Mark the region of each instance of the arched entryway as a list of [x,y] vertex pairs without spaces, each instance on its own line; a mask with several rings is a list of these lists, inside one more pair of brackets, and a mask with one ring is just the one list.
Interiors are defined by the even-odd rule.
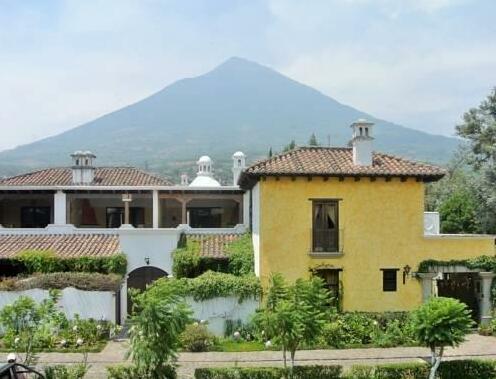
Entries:
[[147,286],[155,281],[168,275],[165,271],[159,268],[151,266],[146,266],[135,269],[128,274],[127,284],[128,293],[127,298],[127,308],[128,314],[131,314],[132,307],[132,303],[129,291],[131,289],[145,290]]

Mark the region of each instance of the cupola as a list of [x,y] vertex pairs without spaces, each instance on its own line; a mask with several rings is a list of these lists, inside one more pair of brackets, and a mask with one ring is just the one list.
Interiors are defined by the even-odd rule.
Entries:
[[233,174],[233,185],[236,186],[238,185],[238,181],[239,177],[246,166],[246,157],[244,153],[240,151],[238,151],[234,153],[232,157],[233,161],[233,166],[232,170]]
[[191,187],[220,187],[220,183],[214,179],[213,174],[213,163],[210,157],[206,156],[201,156],[197,162],[198,169],[196,178],[188,185]]
[[359,119],[351,124],[352,132],[352,138],[351,142],[353,153],[353,164],[360,166],[371,166],[373,163],[373,139],[372,129],[375,124],[365,119]]
[[94,176],[95,168],[93,163],[96,156],[89,151],[76,151],[71,154],[72,162],[72,183],[75,185],[88,185],[92,184],[94,180]]

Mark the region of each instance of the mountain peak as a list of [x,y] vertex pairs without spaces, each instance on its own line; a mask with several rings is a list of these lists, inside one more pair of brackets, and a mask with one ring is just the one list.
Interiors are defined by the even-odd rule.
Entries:
[[225,61],[219,65],[207,74],[224,74],[257,73],[266,73],[279,74],[274,70],[268,67],[242,57],[233,56],[229,58]]

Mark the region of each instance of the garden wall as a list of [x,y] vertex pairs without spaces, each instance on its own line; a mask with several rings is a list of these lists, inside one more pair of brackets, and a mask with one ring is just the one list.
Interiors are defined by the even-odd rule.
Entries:
[[248,322],[259,306],[259,301],[254,299],[246,299],[240,304],[237,297],[231,296],[233,297],[221,297],[200,301],[196,301],[191,297],[187,297],[187,302],[191,307],[193,311],[193,318],[200,320],[204,320],[208,322],[208,329],[217,336],[224,336],[225,324],[226,320],[240,320],[244,323]]
[[[114,292],[106,291],[85,291],[76,289],[71,287],[61,290],[61,298],[58,300],[58,304],[70,320],[77,314],[84,319],[92,318],[98,320],[106,320],[116,323],[116,297]],[[39,302],[49,297],[49,291],[41,289],[32,289],[23,291],[0,291],[0,309],[7,305],[12,304],[15,300],[21,296],[28,296]]]

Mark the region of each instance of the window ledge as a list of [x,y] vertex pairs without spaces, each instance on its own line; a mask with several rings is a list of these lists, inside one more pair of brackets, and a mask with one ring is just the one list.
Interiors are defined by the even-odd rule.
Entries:
[[338,258],[343,256],[345,254],[342,252],[316,252],[310,251],[312,252],[309,252],[310,257],[315,258]]

